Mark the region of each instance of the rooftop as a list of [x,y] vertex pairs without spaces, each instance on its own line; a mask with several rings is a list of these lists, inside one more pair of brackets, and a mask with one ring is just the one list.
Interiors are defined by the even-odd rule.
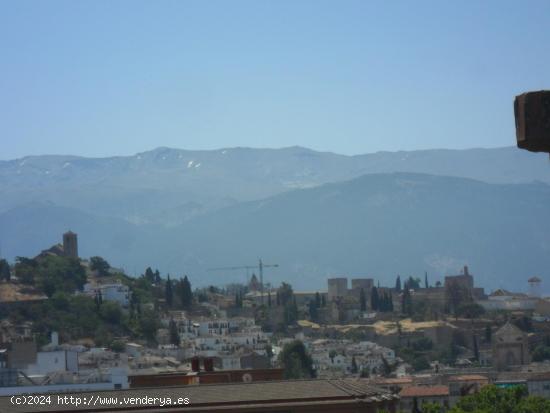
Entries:
[[[263,408],[288,406],[307,403],[313,404],[334,403],[372,403],[395,400],[399,398],[386,391],[370,386],[367,380],[356,379],[340,380],[311,380],[272,381],[260,382],[203,385],[193,385],[173,387],[132,389],[126,390],[81,393],[67,395],[69,396],[93,399],[97,397],[116,398],[144,398],[149,397],[166,398],[170,397],[174,400],[181,398],[189,398],[190,404],[173,411],[218,411],[217,407],[226,409],[230,407],[239,409],[230,411],[248,411],[251,407],[255,411],[259,411]],[[74,410],[74,405],[60,405],[56,403],[46,406],[42,405],[34,406],[12,405],[9,397],[0,397],[0,411],[21,412],[43,412],[66,411]],[[120,409],[125,411],[142,410],[144,405],[122,406],[96,406],[92,408],[86,406],[85,411],[89,412],[112,411]],[[161,411],[159,405],[147,409],[148,412]]]
[[399,396],[403,398],[404,397],[441,397],[449,395],[449,390],[448,386],[438,385],[432,386],[412,386],[406,387],[400,392]]
[[481,375],[472,374],[470,375],[465,375],[451,376],[449,379],[450,382],[463,381],[489,381],[488,377]]

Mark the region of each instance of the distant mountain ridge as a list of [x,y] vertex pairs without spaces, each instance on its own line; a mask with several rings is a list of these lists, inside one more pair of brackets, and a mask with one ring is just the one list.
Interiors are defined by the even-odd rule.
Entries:
[[343,181],[371,173],[409,172],[470,178],[490,183],[525,183],[537,180],[550,183],[550,165],[544,155],[530,153],[513,148],[454,150],[429,150],[405,152],[381,152],[363,155],[348,156],[296,147],[276,149],[230,148],[217,150],[191,151],[162,147],[132,156],[100,158],[54,155],[32,156],[10,161],[0,161],[0,212],[31,202],[49,201],[61,206],[77,209],[91,214],[119,218],[135,224],[157,224],[174,227],[199,215],[241,202],[262,199],[293,189],[314,187],[328,183]]

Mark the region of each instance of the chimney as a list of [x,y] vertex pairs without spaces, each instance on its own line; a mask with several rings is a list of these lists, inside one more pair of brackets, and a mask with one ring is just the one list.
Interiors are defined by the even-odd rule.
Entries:
[[195,372],[199,372],[200,370],[200,362],[199,358],[195,357],[191,360],[192,371]]
[[210,372],[214,371],[213,363],[213,359],[211,358],[207,358],[205,359],[204,360],[204,367],[205,371]]

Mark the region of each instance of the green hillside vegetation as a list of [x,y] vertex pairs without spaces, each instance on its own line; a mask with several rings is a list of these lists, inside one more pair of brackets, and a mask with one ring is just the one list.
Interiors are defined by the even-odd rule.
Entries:
[[149,268],[139,278],[133,278],[119,272],[113,272],[108,263],[100,257],[93,257],[92,270],[97,273],[96,277],[103,283],[119,282],[129,287],[131,292],[130,306],[123,309],[118,303],[104,300],[100,295],[92,297],[80,293],[87,281],[86,268],[76,259],[51,255],[35,259],[18,257],[13,268],[19,282],[48,297],[48,299],[10,308],[2,308],[0,317],[7,317],[15,323],[26,321],[33,321],[33,331],[39,344],[47,344],[50,331],[58,331],[63,341],[92,338],[97,346],[109,346],[122,337],[129,337],[154,342],[156,332],[159,327],[159,299],[165,298],[165,290],[174,283],[174,298],[170,308],[177,309],[190,308],[193,301],[191,286],[187,278],[176,282],[161,278],[160,273]]

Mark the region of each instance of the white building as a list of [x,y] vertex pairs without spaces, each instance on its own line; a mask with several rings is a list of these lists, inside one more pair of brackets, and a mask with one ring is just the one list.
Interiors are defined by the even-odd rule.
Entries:
[[103,301],[110,301],[117,302],[120,306],[124,307],[128,307],[130,302],[130,298],[131,292],[128,286],[119,283],[109,284],[94,284],[88,283],[84,285],[84,293],[89,296],[94,297],[100,294]]

